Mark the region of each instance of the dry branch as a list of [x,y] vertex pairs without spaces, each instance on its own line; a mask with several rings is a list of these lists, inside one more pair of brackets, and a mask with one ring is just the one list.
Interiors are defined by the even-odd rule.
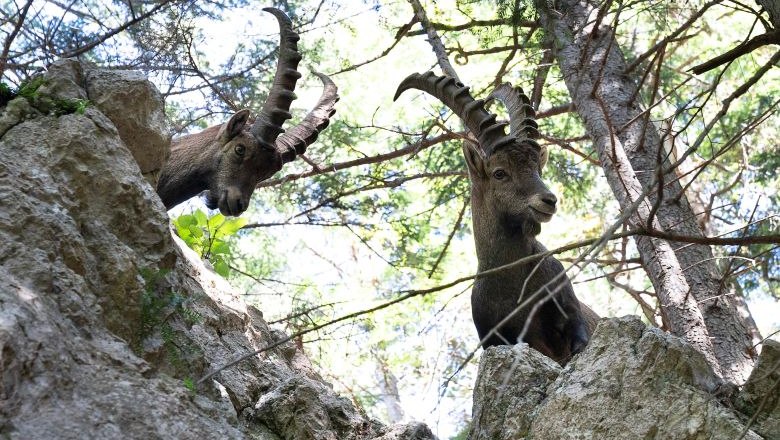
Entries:
[[735,47],[725,53],[718,56],[704,63],[697,65],[689,70],[696,74],[701,74],[713,69],[723,64],[728,63],[763,46],[773,44],[780,44],[780,29],[774,31],[759,35],[742,44]]

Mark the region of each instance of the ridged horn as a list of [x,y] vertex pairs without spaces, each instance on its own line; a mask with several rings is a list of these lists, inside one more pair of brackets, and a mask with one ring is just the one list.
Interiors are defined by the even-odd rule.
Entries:
[[291,118],[289,111],[291,103],[297,97],[294,93],[296,82],[302,76],[296,69],[302,57],[297,48],[298,34],[292,30],[292,23],[285,13],[275,8],[268,7],[262,9],[272,14],[277,18],[280,29],[280,40],[277,67],[273,84],[261,111],[251,128],[251,132],[258,140],[269,148],[273,148],[278,135],[283,132],[282,125],[286,120]]
[[294,160],[296,156],[304,153],[309,145],[315,142],[320,132],[328,126],[331,118],[336,111],[334,107],[335,103],[339,100],[338,89],[334,82],[327,75],[317,72],[312,72],[322,80],[324,88],[322,93],[318,101],[315,106],[299,124],[291,128],[277,138],[275,145],[282,155],[282,159],[284,163]]
[[490,97],[495,98],[502,102],[507,109],[509,115],[510,125],[510,135],[516,138],[518,141],[528,143],[538,148],[536,141],[540,136],[538,129],[538,125],[535,119],[535,112],[530,102],[530,100],[520,87],[513,87],[508,83],[502,83],[491,93]]
[[513,138],[505,134],[504,127],[508,124],[501,122],[496,122],[496,115],[489,113],[484,109],[484,100],[476,100],[469,94],[469,88],[458,82],[453,78],[446,76],[438,76],[429,71],[423,74],[411,74],[401,82],[394,97],[394,101],[405,91],[412,88],[426,92],[437,98],[461,118],[466,126],[477,138],[486,156],[490,156],[495,150],[516,142]]

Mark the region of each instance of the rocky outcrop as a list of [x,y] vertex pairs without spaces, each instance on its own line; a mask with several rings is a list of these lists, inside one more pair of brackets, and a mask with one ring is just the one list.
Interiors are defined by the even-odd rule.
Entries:
[[480,361],[479,373],[473,396],[473,419],[469,439],[514,440],[527,435],[533,421],[532,415],[547,396],[547,387],[560,375],[561,367],[555,362],[524,344],[513,346],[497,346],[484,351]]
[[435,438],[426,427],[415,424],[387,427],[362,416],[350,402],[334,393],[292,343],[286,343],[225,369],[200,384],[198,379],[243,355],[279,341],[284,335],[267,327],[261,312],[243,303],[226,282],[204,266],[195,255],[172,238],[165,209],[142,172],[158,170],[167,153],[167,136],[160,121],[162,103],[153,87],[134,74],[101,71],[66,60],[51,67],[38,93],[62,100],[89,99],[90,105],[78,111],[50,111],[23,97],[11,101],[0,113],[0,386],[0,437],[15,439],[152,439],[351,439],[422,440]]
[[51,66],[46,74],[46,81],[39,90],[41,94],[55,97],[59,99],[86,100],[112,122],[124,145],[132,154],[142,173],[150,182],[152,186],[156,186],[157,177],[169,154],[171,137],[168,131],[161,95],[157,89],[153,87],[140,71],[104,70],[87,63],[80,63],[74,60],[63,60]]
[[737,399],[737,407],[745,414],[750,416],[751,426],[755,431],[767,439],[780,440],[780,342],[773,340],[766,340],[763,344],[761,353],[755,367]]
[[[489,348],[482,356],[474,398],[473,422],[469,440],[520,439],[738,439],[761,439],[759,435],[746,428],[747,416],[736,412],[723,403],[727,397],[718,395],[718,381],[702,355],[678,338],[654,328],[647,327],[636,317],[601,320],[588,347],[563,369],[542,355],[524,345]],[[767,408],[763,408],[765,420],[777,416],[777,393]],[[760,396],[751,394],[744,399],[756,408]],[[772,381],[765,375],[762,380]],[[760,394],[765,397],[769,389]]]

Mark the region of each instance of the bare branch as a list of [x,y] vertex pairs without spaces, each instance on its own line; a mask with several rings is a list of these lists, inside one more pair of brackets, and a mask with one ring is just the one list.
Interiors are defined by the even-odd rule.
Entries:
[[459,77],[452,66],[448,58],[446,49],[436,31],[428,19],[424,9],[419,0],[408,0],[427,35],[428,39],[437,58],[438,63],[445,75],[452,77],[459,81]]
[[780,44],[780,29],[774,31],[759,35],[742,44],[735,47],[725,53],[714,58],[704,63],[697,65],[689,70],[696,74],[701,74],[713,69],[721,65],[732,61],[763,46],[771,44]]
[[159,12],[178,0],[163,0],[158,4],[156,5],[148,11],[142,14],[136,16],[132,19],[124,23],[120,26],[96,38],[90,42],[80,47],[69,52],[59,54],[58,57],[65,58],[75,57],[89,51],[114,36],[145,20]]
[[575,111],[573,103],[567,103],[548,108],[548,109],[541,110],[536,113],[536,120],[541,119],[571,112]]
[[15,22],[14,28],[5,40],[2,52],[0,55],[0,77],[2,77],[7,65],[11,45],[22,27],[26,18],[28,11],[32,4],[33,0],[28,0],[19,12],[19,19]]
[[650,49],[638,57],[625,69],[625,73],[630,73],[640,64],[659,49],[675,39],[683,32],[690,28],[693,24],[696,21],[711,7],[722,2],[722,0],[712,0],[702,6],[701,8],[676,30],[657,43]]
[[[457,31],[468,30],[474,27],[485,27],[503,25],[515,25],[521,27],[532,27],[540,25],[537,21],[525,20],[521,20],[517,23],[513,22],[511,17],[488,20],[472,20],[468,22],[456,25],[449,25],[444,23],[434,22],[429,22],[429,28],[439,31]],[[413,31],[408,33],[409,36],[423,35],[427,33],[425,29],[420,31]]]
[[541,134],[541,138],[547,141],[551,144],[557,145],[564,149],[573,153],[582,158],[593,165],[600,166],[600,162],[592,157],[591,158],[592,154],[587,154],[574,147],[569,143],[564,140]]
[[258,188],[274,186],[303,178],[305,178],[349,168],[370,164],[382,162],[391,159],[401,157],[408,154],[413,154],[421,150],[438,144],[445,141],[460,138],[463,134],[455,133],[442,133],[444,134],[431,138],[427,138],[403,148],[387,153],[334,164],[326,166],[321,166],[319,170],[315,169],[305,172],[296,174],[292,174],[276,179],[270,179],[258,184]]
[[467,177],[466,171],[444,171],[440,172],[421,173],[409,176],[402,176],[376,182],[350,190],[341,192],[318,203],[314,206],[298,213],[290,217],[287,222],[293,219],[304,216],[313,212],[318,209],[332,204],[342,198],[351,196],[361,192],[382,189],[396,188],[407,182],[419,179],[428,178],[455,177]]
[[428,274],[428,278],[432,277],[446,253],[450,245],[452,240],[456,233],[461,227],[463,218],[466,210],[469,204],[470,198],[466,198],[463,204],[455,223],[451,229],[450,233],[447,238],[444,245],[435,262]]
[[635,235],[645,236],[662,239],[670,241],[708,245],[717,245],[721,246],[730,245],[771,244],[780,244],[780,234],[757,235],[738,237],[704,237],[681,235],[654,229],[639,228],[633,231]]
[[404,37],[415,23],[417,23],[418,19],[416,15],[411,21],[400,28],[396,35],[392,44],[379,55],[366,61],[351,65],[345,68],[335,72],[331,75],[335,75],[353,70],[378,60],[388,55]]

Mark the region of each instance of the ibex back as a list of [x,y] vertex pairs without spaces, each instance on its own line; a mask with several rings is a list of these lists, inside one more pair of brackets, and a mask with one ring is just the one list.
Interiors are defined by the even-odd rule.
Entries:
[[180,137],[172,141],[171,154],[161,173],[157,187],[157,192],[168,209],[206,190],[206,204],[211,209],[219,208],[224,215],[239,215],[247,209],[250,198],[257,184],[279,171],[284,163],[289,162],[305,152],[307,146],[316,140],[318,133],[328,125],[329,119],[335,111],[333,107],[338,99],[337,88],[326,75],[317,74],[324,83],[324,91],[315,107],[300,124],[283,134],[282,124],[291,117],[289,111],[291,103],[296,97],[294,93],[296,82],[301,76],[296,69],[301,57],[297,49],[298,35],[293,31],[290,19],[280,10],[273,8],[264,8],[278,19],[280,27],[280,43],[277,69],[274,81],[267,98],[258,117],[251,122],[249,110],[244,109],[235,113],[227,123],[208,128],[199,133]]
[[[556,211],[557,198],[540,179],[540,172],[548,156],[534,139],[539,136],[534,112],[522,90],[503,84],[492,94],[505,104],[510,115],[510,135],[504,134],[505,123],[496,122],[496,115],[488,113],[484,108],[482,100],[474,100],[466,87],[453,79],[429,73],[409,75],[399,86],[395,99],[405,90],[413,88],[427,92],[440,100],[459,116],[475,138],[464,143],[463,151],[470,176],[473,229],[480,273],[547,250],[534,238],[541,231],[541,223],[549,221]],[[483,347],[517,343],[521,339],[535,349],[562,364],[585,347],[598,317],[576,299],[570,282],[560,262],[551,256],[540,261],[512,267],[491,275],[477,277],[472,292],[472,313],[474,322]]]

